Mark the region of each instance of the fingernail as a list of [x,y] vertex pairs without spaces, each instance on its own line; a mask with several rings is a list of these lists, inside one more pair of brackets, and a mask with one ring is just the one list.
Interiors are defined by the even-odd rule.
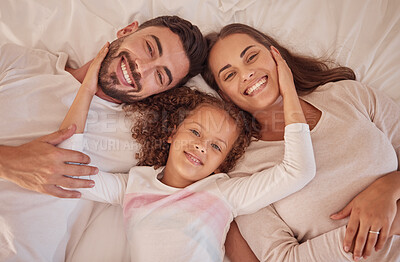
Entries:
[[73,124],[72,124],[66,129],[71,130],[73,128]]
[[92,187],[96,186],[95,185],[95,183],[94,182],[90,182],[89,186]]
[[345,252],[349,252],[349,249],[351,249],[347,246],[344,247]]

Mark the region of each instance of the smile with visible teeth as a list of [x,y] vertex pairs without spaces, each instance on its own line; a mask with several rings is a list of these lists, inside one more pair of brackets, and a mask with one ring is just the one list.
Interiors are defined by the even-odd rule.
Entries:
[[131,85],[133,83],[128,73],[126,66],[124,62],[121,62],[121,69],[124,77],[127,83]]
[[244,93],[244,94],[249,95],[250,95],[255,91],[262,85],[267,82],[267,77],[264,77],[261,79],[252,86],[246,89]]
[[196,164],[201,165],[202,165],[202,162],[198,159],[192,155],[186,152],[185,153],[186,155],[189,159],[190,160]]

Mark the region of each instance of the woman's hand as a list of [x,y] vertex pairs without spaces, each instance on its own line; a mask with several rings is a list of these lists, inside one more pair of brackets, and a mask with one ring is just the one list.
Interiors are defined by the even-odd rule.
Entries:
[[288,91],[295,91],[295,87],[293,77],[291,70],[284,59],[282,57],[277,49],[273,46],[271,46],[271,53],[276,63],[278,75],[280,92],[283,98],[285,96],[287,92]]
[[[353,254],[355,261],[362,257],[367,258],[371,253],[375,246],[375,251],[379,251],[384,245],[389,235],[389,231],[394,220],[397,210],[398,190],[399,186],[398,182],[400,176],[399,171],[395,171],[377,180],[353,199],[346,207],[339,212],[331,216],[332,219],[342,219],[350,215],[350,218],[347,227],[344,242],[344,248],[346,252],[350,251],[350,247],[354,244],[354,249]],[[372,232],[380,232],[378,234]]]
[[93,97],[98,90],[98,77],[101,64],[107,54],[109,45],[108,41],[102,48],[93,60],[90,65],[85,77],[81,86],[81,89],[87,90]]
[[397,211],[396,215],[392,224],[392,226],[389,233],[389,237],[393,236],[394,235],[400,235],[400,200],[398,200],[397,203]]

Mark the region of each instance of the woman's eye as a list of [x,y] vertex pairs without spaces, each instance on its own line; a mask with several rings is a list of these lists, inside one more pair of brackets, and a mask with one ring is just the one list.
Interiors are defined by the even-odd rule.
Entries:
[[152,58],[153,54],[153,50],[150,44],[148,44],[150,43],[146,41],[146,43],[148,51]]
[[217,150],[221,152],[221,148],[216,144],[211,144],[212,147]]
[[236,73],[233,72],[229,73],[229,74],[225,76],[224,81],[226,81],[234,77],[236,75],[234,74]]
[[247,62],[250,62],[257,57],[258,53],[256,53],[251,55],[250,55],[247,60]]
[[200,135],[200,134],[197,130],[191,129],[190,130],[194,135],[199,137]]

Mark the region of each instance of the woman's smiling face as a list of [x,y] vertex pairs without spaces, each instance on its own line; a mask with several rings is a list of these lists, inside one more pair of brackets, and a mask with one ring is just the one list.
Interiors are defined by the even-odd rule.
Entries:
[[269,50],[263,45],[259,43],[246,34],[240,34],[236,33],[219,40],[216,43],[210,51],[209,60],[210,67],[216,81],[223,95],[225,96],[241,108],[254,115],[258,112],[264,110],[276,101],[279,96],[279,87],[276,63]]

